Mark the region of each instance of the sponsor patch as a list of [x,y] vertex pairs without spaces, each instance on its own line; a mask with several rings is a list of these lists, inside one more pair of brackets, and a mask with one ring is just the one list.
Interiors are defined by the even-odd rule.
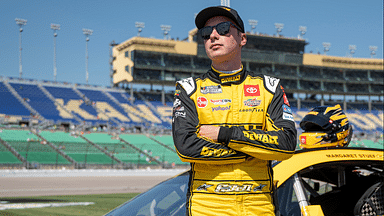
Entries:
[[175,108],[181,105],[181,103],[180,99],[175,99],[174,103],[173,104],[173,108]]
[[244,183],[231,183],[227,182],[223,183],[210,182],[206,182],[206,183],[198,185],[196,189],[194,190],[199,191],[206,191],[209,193],[250,193],[268,191],[268,184],[256,183],[258,182],[252,183],[248,182]]
[[239,112],[263,112],[263,109],[253,108],[250,108],[246,109],[239,109]]
[[212,99],[209,101],[215,105],[227,105],[225,104],[230,103],[233,101],[230,99]]
[[251,107],[255,107],[260,105],[261,104],[261,100],[257,100],[257,98],[253,98],[255,99],[250,99],[243,101],[245,106]]
[[205,108],[208,104],[208,102],[207,98],[201,96],[197,98],[197,106],[200,108]]
[[284,112],[292,115],[292,111],[290,107],[285,104],[282,105],[283,111]]
[[200,93],[207,94],[215,94],[222,93],[222,90],[221,85],[216,85],[218,86],[207,86],[201,87],[200,91],[202,92]]
[[279,82],[279,79],[277,78],[272,77],[265,75],[264,74],[265,80],[265,85],[268,90],[273,93],[275,93],[277,87]]
[[244,96],[260,96],[260,94],[259,85],[244,85]]
[[301,144],[306,144],[306,136],[301,136],[301,139],[300,140]]
[[212,112],[217,111],[223,111],[230,110],[231,106],[218,106],[216,107],[212,107]]
[[283,97],[284,101],[284,105],[285,104],[289,106],[290,106],[288,99],[285,93],[284,93]]
[[215,189],[216,194],[217,193],[234,192],[241,192],[245,191],[250,192],[252,191],[252,185],[250,184],[241,185],[233,184],[218,184]]
[[241,79],[241,75],[236,75],[238,76],[226,77],[221,79],[221,83],[234,82],[239,81]]
[[182,86],[187,93],[188,95],[194,91],[195,89],[195,84],[192,77],[190,77],[185,79],[184,79],[177,82],[178,83]]
[[185,109],[185,107],[183,106],[179,106],[175,108],[174,109],[175,113],[177,111],[184,111]]
[[179,96],[180,92],[180,90],[175,90],[175,92],[174,96]]
[[176,111],[174,114],[175,117],[178,118],[176,117],[181,117],[185,118],[186,116],[186,112]]
[[283,94],[284,104],[288,105],[290,108],[290,105],[288,99],[286,95],[283,87],[281,86],[280,86],[283,92]]
[[294,121],[293,115],[292,114],[284,113],[283,111],[283,119],[286,120]]
[[267,134],[259,134],[252,131],[243,131],[244,136],[249,139],[252,140],[259,141],[265,143],[273,144],[278,145],[278,136],[274,136]]
[[229,150],[223,149],[218,149],[207,147],[204,146],[201,151],[200,155],[205,156],[209,156],[218,157],[230,155],[235,154],[237,153],[234,150],[230,149]]
[[208,188],[213,186],[214,185],[209,185],[205,183],[204,184],[199,186],[196,190],[197,191],[203,191],[201,190],[207,191]]

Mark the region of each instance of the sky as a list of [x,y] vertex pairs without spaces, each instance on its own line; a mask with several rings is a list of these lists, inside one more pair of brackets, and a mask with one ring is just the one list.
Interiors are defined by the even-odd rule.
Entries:
[[[81,29],[89,29],[94,30],[88,43],[88,57],[89,85],[110,86],[109,45],[113,40],[117,43],[121,43],[137,35],[137,29],[134,22],[145,22],[145,27],[141,33],[142,37],[164,38],[160,25],[170,25],[171,29],[168,35],[172,38],[186,39],[189,31],[195,28],[194,21],[194,15],[206,7],[220,5],[221,0],[165,0],[161,1],[149,0],[18,0],[0,0],[0,76],[7,77],[19,77],[19,27],[16,23],[15,18],[27,19],[27,24],[23,26],[22,39],[22,77],[30,79],[54,81],[54,42],[53,31],[50,27],[51,23],[61,25],[56,38],[56,51],[57,81],[86,84],[86,38]],[[323,53],[322,42],[328,42],[332,44],[326,55],[344,57],[349,55],[349,45],[356,45],[357,48],[353,57],[360,58],[371,58],[368,46],[378,46],[375,57],[383,59],[383,0],[377,0],[364,1],[358,0],[270,0],[230,0],[230,6],[238,11],[244,22],[246,31],[252,30],[247,20],[257,20],[258,24],[255,31],[272,35],[276,34],[275,23],[283,23],[284,27],[281,34],[288,37],[297,37],[299,33],[299,26],[307,26],[307,31],[304,37],[308,44],[305,49],[306,54],[311,51]]]

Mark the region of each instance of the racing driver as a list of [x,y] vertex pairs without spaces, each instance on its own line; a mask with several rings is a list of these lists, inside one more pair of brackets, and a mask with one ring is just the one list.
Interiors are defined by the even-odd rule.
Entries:
[[198,36],[202,38],[207,55],[212,61],[211,68],[204,74],[195,78],[188,78],[177,82],[173,110],[173,139],[178,154],[182,161],[191,163],[191,177],[187,194],[187,215],[274,215],[273,175],[271,164],[272,159],[280,161],[291,157],[296,146],[296,131],[290,105],[278,78],[257,74],[246,70],[241,63],[241,50],[247,41],[243,22],[235,9],[222,6],[204,8],[195,18],[195,23],[198,29]]

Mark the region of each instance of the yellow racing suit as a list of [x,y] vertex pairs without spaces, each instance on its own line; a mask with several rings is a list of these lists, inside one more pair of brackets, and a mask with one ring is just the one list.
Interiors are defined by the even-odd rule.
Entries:
[[[292,157],[296,144],[296,130],[289,103],[278,79],[264,75],[258,75],[244,69],[234,74],[225,74],[211,68],[208,72],[196,78],[188,78],[177,82],[173,107],[173,139],[178,154],[182,161],[191,163],[191,174],[187,196],[187,215],[274,215],[273,195],[273,176],[271,164],[272,159],[280,161]],[[199,129],[203,125],[219,126],[220,130],[217,142],[200,136]]]

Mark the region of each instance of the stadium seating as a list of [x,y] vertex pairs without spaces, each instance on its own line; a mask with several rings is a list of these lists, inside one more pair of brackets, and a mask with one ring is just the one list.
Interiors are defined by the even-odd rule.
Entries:
[[[79,124],[86,121],[89,125],[113,125],[124,124],[129,126],[152,127],[171,129],[171,119],[173,99],[171,95],[166,95],[166,104],[161,103],[161,94],[158,92],[134,92],[134,100],[130,100],[131,96],[128,92],[122,89],[111,89],[98,87],[94,87],[61,85],[56,85],[40,83],[41,87],[34,83],[26,84],[13,81],[9,83],[23,99],[44,117],[57,123],[64,122],[70,122],[74,124]],[[372,111],[368,113],[368,108],[367,103],[351,102],[347,104],[346,114],[351,114],[351,120],[353,123],[356,131],[364,131],[368,132],[377,131],[383,131],[383,123],[376,119],[383,119],[383,102],[378,102],[372,103]],[[29,111],[11,94],[3,82],[0,82],[0,99],[3,97],[7,104],[0,104],[0,115],[20,116],[26,116],[30,115]],[[301,118],[296,112],[307,112],[314,106],[320,105],[320,101],[302,101],[300,110],[297,109],[297,103],[293,100],[291,104],[295,119],[298,123]],[[344,91],[343,83],[333,82],[325,82],[323,87],[326,91],[331,90]],[[300,81],[300,85],[304,88],[314,90],[321,87],[318,82]],[[285,88],[290,88],[290,85],[297,85],[296,80],[284,79]],[[56,104],[44,94],[41,88],[45,88],[53,97],[57,104]],[[343,101],[325,101],[325,105],[332,105],[344,103]],[[323,75],[329,73],[338,73],[338,70],[323,70]],[[358,91],[357,84],[347,84],[347,88],[351,87]],[[111,121],[108,116],[115,120]],[[78,120],[73,116],[78,116]]]
[[[156,142],[152,140],[146,136],[141,134],[123,134],[119,136],[129,143],[134,145],[140,149],[140,150],[145,152],[154,157],[158,160],[162,162],[166,162],[170,164],[173,163],[178,164],[182,164],[182,163],[176,153],[162,146]],[[148,161],[143,154],[139,156],[144,159],[148,164]],[[141,162],[144,162],[144,161],[141,160]]]
[[42,164],[71,164],[48,145],[41,140],[36,136],[30,132],[25,130],[3,130],[0,134],[0,138],[4,140],[29,162],[36,162]]
[[40,135],[60,149],[66,154],[72,158],[77,162],[81,163],[94,164],[112,164],[112,159],[106,155],[101,151],[80,137],[72,136],[69,133],[57,131],[55,132],[45,131],[41,131]]
[[49,119],[56,121],[58,120],[62,120],[58,114],[58,112],[55,105],[53,101],[52,101],[39,89],[37,85],[23,84],[14,83],[10,83],[11,85],[21,97],[39,113],[44,117],[44,118]]
[[[69,111],[74,115],[75,115],[81,119],[90,122],[94,124],[105,124],[108,122],[99,118],[98,113],[92,106],[92,102],[84,100],[84,98],[80,97],[72,88],[62,87],[46,86],[47,91],[55,98],[57,102],[61,104]],[[64,113],[60,113],[59,115],[63,115],[69,119],[72,118]]]
[[[159,92],[134,91],[134,99],[130,101],[131,95],[125,90],[63,84],[54,85],[49,83],[40,83],[29,81],[18,82],[16,79],[8,82],[18,95],[29,105],[47,119],[57,124],[64,122],[69,122],[76,125],[85,122],[89,128],[96,126],[109,124],[114,126],[121,123],[135,129],[139,132],[149,128],[155,129],[161,132],[161,129],[171,129],[171,121],[173,101],[173,95],[165,95],[165,105],[161,101],[162,97]],[[83,136],[95,144],[90,144],[84,139],[68,132],[58,131],[56,127],[51,130],[41,130],[39,134],[44,138],[77,162],[81,164],[105,165],[116,164],[104,151],[112,153],[114,157],[126,163],[149,165],[158,165],[144,154],[144,152],[162,163],[184,165],[175,152],[172,137],[168,134],[157,134],[149,135],[129,133],[136,130],[128,131],[121,130],[118,136],[141,151],[135,149],[121,141],[116,137],[102,131],[100,126],[98,130],[87,131],[84,127]],[[0,138],[6,142],[31,163],[67,165],[71,163],[39,138],[27,130],[16,126],[11,131],[11,127],[3,122],[0,131]],[[367,103],[355,102],[348,102],[346,113],[350,122],[354,128],[354,133],[383,134],[383,103],[379,101],[372,102],[372,111],[368,111]],[[7,102],[0,104],[0,119],[6,116],[15,117],[19,119],[30,118],[30,112],[10,91],[4,82],[0,80],[0,100]],[[297,109],[297,100],[290,101],[296,126],[301,134],[299,126],[300,120],[315,106],[321,105],[319,101],[314,99],[301,101],[301,109]],[[23,164],[4,145],[0,143],[0,164]],[[350,147],[365,147],[384,148],[383,143],[366,139],[356,139],[351,142]],[[304,85],[308,90],[312,85],[313,89],[322,87],[312,82],[298,81],[288,77],[281,80],[285,83],[285,88],[296,88],[297,84]],[[337,89],[337,91],[344,91],[344,83],[335,81],[322,83],[325,90]],[[336,70],[323,70],[322,77],[339,72]],[[333,101],[327,100],[324,105],[342,104],[344,101]],[[279,69],[281,73],[295,72],[285,67]],[[263,67],[259,64],[249,65],[253,67]],[[350,75],[350,79],[361,75]],[[345,86],[353,89],[353,84]],[[45,90],[51,95],[53,97],[48,97]],[[305,73],[311,73],[309,69]],[[115,120],[111,121],[107,116]],[[359,91],[358,87],[355,91]],[[370,89],[374,91],[380,90]]]
[[99,90],[99,91],[95,90],[83,89],[80,88],[79,91],[80,91],[89,99],[96,104],[93,104],[99,109],[108,115],[108,117],[114,118],[121,122],[125,122],[126,123],[130,121],[126,116],[125,113],[124,109],[118,105]]
[[15,157],[11,152],[0,143],[0,164],[22,164],[22,162]]
[[8,115],[23,116],[30,116],[30,111],[22,105],[22,103],[15,97],[12,94],[5,85],[1,82],[0,83],[0,101],[3,101],[0,105],[0,113]]
[[84,135],[86,138],[100,146],[104,149],[110,153],[111,153],[118,159],[126,163],[137,163],[138,157],[140,153],[123,143],[119,140],[106,133],[90,133],[92,134],[88,134]]

